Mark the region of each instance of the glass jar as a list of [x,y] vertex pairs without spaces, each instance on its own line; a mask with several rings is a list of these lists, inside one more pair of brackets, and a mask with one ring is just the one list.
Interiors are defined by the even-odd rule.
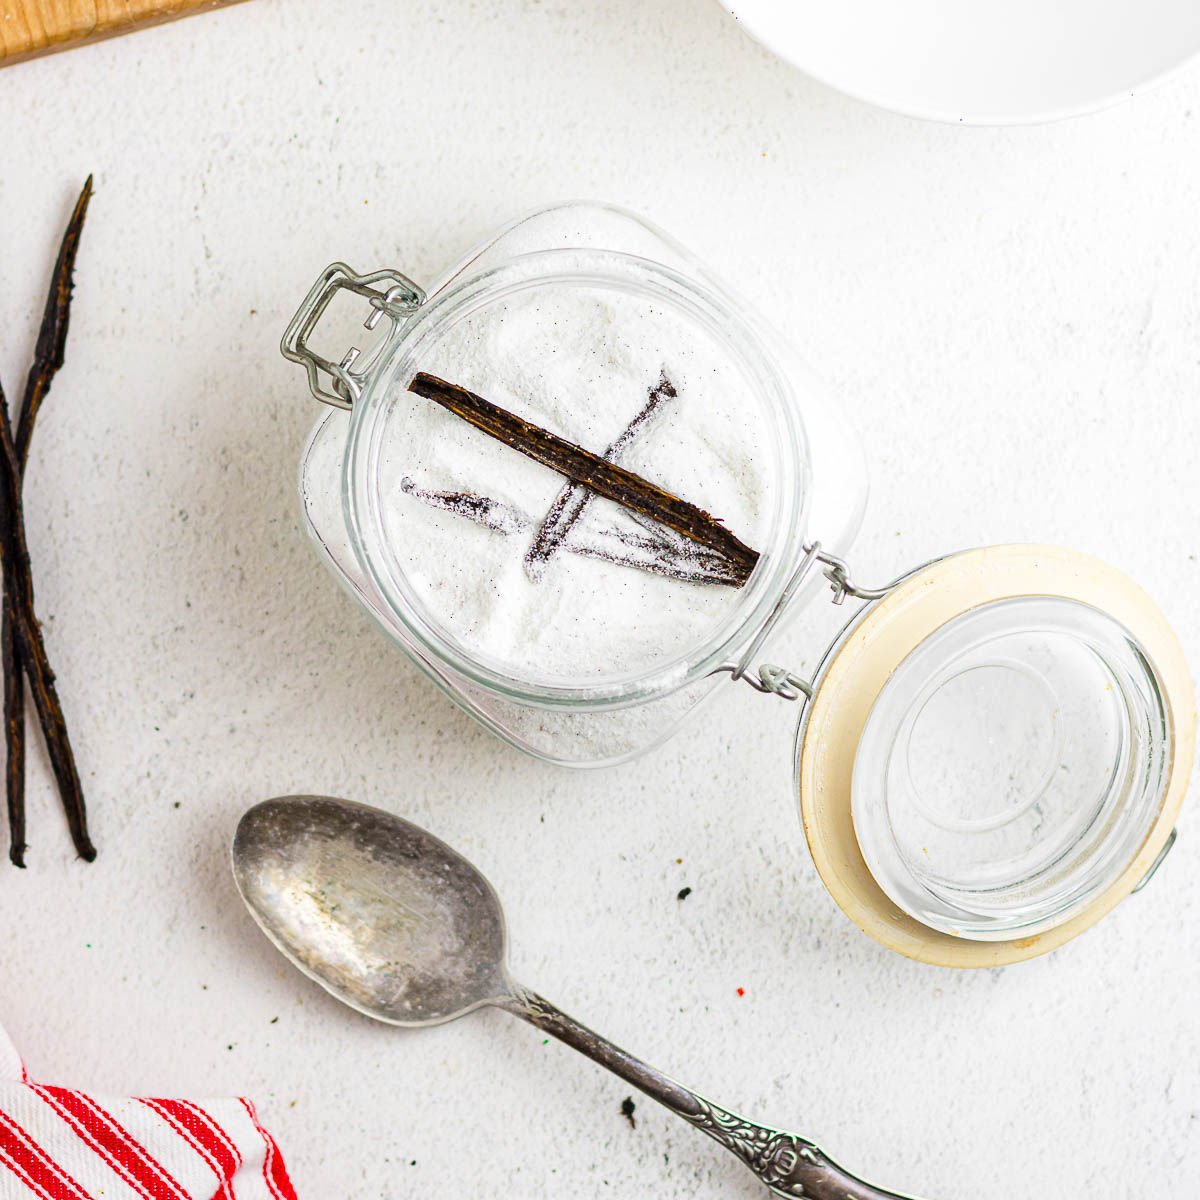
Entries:
[[[322,274],[289,328],[283,353],[306,366],[315,395],[341,409],[321,415],[303,453],[300,484],[305,525],[326,562],[394,642],[462,708],[510,744],[546,761],[571,766],[604,766],[637,756],[664,741],[737,665],[766,623],[773,620],[806,543],[816,537],[834,553],[845,553],[861,524],[867,489],[861,449],[819,382],[788,346],[681,246],[639,217],[604,204],[572,203],[541,210],[511,225],[470,254],[427,294],[395,271],[359,277],[338,263]],[[463,318],[527,288],[551,289],[585,287],[647,297],[717,337],[746,374],[768,436],[771,507],[757,570],[707,640],[635,669],[576,681],[520,677],[461,645],[425,607],[388,548],[389,537],[380,503],[384,457],[390,433],[390,408],[432,343],[449,335]],[[385,315],[391,329],[368,356],[355,352],[340,362],[314,354],[308,341],[331,299],[343,288],[370,301],[368,325],[374,328]],[[815,592],[820,583],[810,580],[803,595],[787,594],[789,612]]]
[[[283,338],[284,356],[305,366],[313,394],[329,403],[305,447],[300,480],[305,524],[328,566],[396,644],[461,707],[511,745],[558,765],[599,766],[635,757],[667,739],[727,677],[798,706],[796,781],[804,830],[820,875],[839,905],[860,928],[891,949],[921,960],[951,966],[995,966],[1041,954],[1087,928],[1148,879],[1172,845],[1195,749],[1196,701],[1180,646],[1162,614],[1138,587],[1115,569],[1067,549],[1007,545],[971,550],[923,565],[888,586],[867,589],[854,581],[843,558],[861,522],[867,492],[861,451],[823,389],[792,349],[680,245],[620,208],[576,203],[545,209],[513,224],[467,257],[428,294],[394,270],[361,276],[336,263],[317,280]],[[390,461],[406,451],[396,404],[432,350],[472,314],[515,295],[598,288],[618,303],[647,303],[713,338],[736,368],[768,449],[759,562],[706,636],[632,663],[589,662],[585,678],[568,679],[491,660],[456,637],[412,584],[394,550],[403,535],[383,511]],[[810,681],[759,658],[782,619],[810,603],[825,584],[835,604],[860,602]],[[334,357],[314,352],[311,338],[332,300],[345,291],[365,302],[367,329],[383,328],[373,348]]]

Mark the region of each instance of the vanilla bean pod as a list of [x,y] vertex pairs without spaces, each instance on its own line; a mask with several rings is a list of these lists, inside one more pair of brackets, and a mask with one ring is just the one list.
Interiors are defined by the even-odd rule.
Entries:
[[564,548],[581,556],[596,559],[613,565],[634,568],[681,582],[700,585],[741,586],[728,563],[722,560],[717,565],[701,565],[692,557],[682,558],[658,546],[648,547],[632,541],[626,541],[621,549],[611,549],[583,535],[574,535]]
[[[595,493],[576,483],[569,483],[560,490],[525,555],[525,568],[532,579],[540,579],[546,564],[565,540],[584,513]],[[651,419],[667,400],[677,397],[677,390],[667,377],[664,370],[657,385],[649,390],[646,403],[604,453],[603,458],[609,462],[616,462],[627,448],[633,443]]]
[[34,594],[21,503],[23,477],[36,418],[57,371],[63,366],[75,260],[93,186],[89,175],[76,202],[58,252],[25,391],[15,439],[7,404],[0,405],[0,472],[4,476],[0,497],[0,550],[3,560],[4,589],[0,652],[5,670],[6,789],[10,828],[10,860],[23,867],[25,818],[24,793],[24,693],[20,667],[26,671],[74,844],[80,856],[89,861],[97,854],[87,831],[85,805],[62,710],[34,606]]
[[28,678],[35,706],[42,726],[51,765],[65,810],[72,839],[80,856],[89,861],[95,858],[96,852],[88,836],[83,796],[62,710],[35,610],[32,577],[20,500],[20,472],[7,411],[0,419],[0,473],[3,477],[3,505],[0,509],[0,520],[7,524],[7,535],[3,540],[3,558],[17,652]]
[[686,583],[701,585],[742,586],[727,560],[710,558],[707,562],[702,562],[692,555],[681,556],[659,543],[647,544],[644,539],[621,538],[619,548],[613,548],[587,534],[573,533],[563,548],[584,557],[588,557],[619,566],[634,568]]
[[528,529],[531,523],[525,515],[514,508],[490,497],[463,491],[438,491],[421,488],[408,476],[401,479],[400,488],[403,493],[412,496],[430,506],[464,518],[504,536],[515,534]]
[[16,451],[23,472],[26,463],[35,421],[43,401],[58,370],[63,366],[73,284],[73,273],[84,221],[93,192],[91,175],[89,175],[78,197],[64,234],[57,256],[35,349],[34,360],[27,379],[16,437]]
[[422,372],[414,377],[409,390],[442,406],[476,428],[547,467],[632,511],[649,517],[729,561],[739,585],[746,583],[758,560],[758,554],[743,543],[716,518],[695,505],[672,494],[636,474],[519,417],[468,390]]
[[[683,582],[707,585],[737,586],[738,582],[729,563],[718,556],[695,552],[690,542],[682,551],[677,543],[661,536],[658,526],[650,533],[603,528],[584,534],[574,531],[562,547],[564,551],[622,566],[639,569]],[[427,490],[406,476],[401,482],[401,490],[431,507],[454,514],[503,536],[529,532],[535,522],[523,512],[501,501],[472,492]]]
[[[17,648],[14,614],[10,598],[13,590],[11,555],[3,550],[3,539],[0,539],[0,559],[3,565],[3,611],[0,620],[0,651],[4,680],[4,712],[6,755],[6,803],[10,837],[9,857],[14,866],[24,868],[26,818],[25,813],[25,756],[24,681]],[[10,426],[7,400],[0,382],[0,422]]]

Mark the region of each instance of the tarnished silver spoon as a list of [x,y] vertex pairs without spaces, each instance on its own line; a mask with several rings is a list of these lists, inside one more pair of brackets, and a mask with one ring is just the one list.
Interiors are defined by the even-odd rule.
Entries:
[[261,928],[287,958],[341,1001],[378,1021],[410,1027],[444,1023],[487,1004],[504,1009],[577,1049],[698,1128],[736,1155],[775,1195],[812,1200],[905,1200],[850,1175],[805,1138],[747,1120],[696,1094],[622,1050],[511,979],[506,966],[506,928],[498,896],[484,876],[458,853],[419,827],[381,810],[332,797],[294,796],[268,800],[250,809],[239,822],[232,849],[233,871],[241,895]]

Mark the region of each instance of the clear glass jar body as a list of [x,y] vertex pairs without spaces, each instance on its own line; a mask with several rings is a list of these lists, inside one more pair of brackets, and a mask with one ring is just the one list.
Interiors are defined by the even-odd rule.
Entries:
[[[434,286],[412,322],[402,322],[390,342],[377,352],[364,394],[350,413],[328,411],[320,417],[304,450],[299,477],[304,523],[327,565],[394,643],[462,708],[511,745],[544,760],[571,766],[603,765],[630,759],[667,739],[726,676],[714,670],[749,645],[777,605],[806,542],[817,540],[831,553],[843,555],[858,530],[866,500],[866,477],[860,448],[817,381],[792,350],[688,252],[656,228],[625,211],[600,204],[571,203],[542,210],[512,224],[470,254]],[[402,377],[421,338],[437,334],[439,323],[452,321],[456,310],[512,283],[513,276],[536,278],[577,266],[575,255],[594,255],[616,274],[672,290],[683,302],[694,303],[763,368],[775,418],[777,512],[761,566],[712,640],[659,671],[633,679],[611,679],[589,687],[563,687],[515,679],[438,636],[389,564],[386,545],[373,518],[379,486],[372,465],[380,422],[375,419],[395,378]],[[790,600],[789,611],[800,608],[823,583],[816,578]]]

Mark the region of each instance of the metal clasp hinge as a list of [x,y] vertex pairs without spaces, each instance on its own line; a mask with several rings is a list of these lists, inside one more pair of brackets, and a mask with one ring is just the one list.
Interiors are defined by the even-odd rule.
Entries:
[[343,289],[368,299],[371,309],[363,323],[365,329],[375,329],[381,317],[388,317],[390,328],[381,345],[386,344],[402,320],[410,316],[425,300],[425,293],[418,285],[396,270],[386,269],[363,275],[356,274],[341,262],[329,265],[312,287],[286,329],[280,347],[284,357],[303,366],[307,373],[310,391],[316,399],[348,411],[361,392],[366,372],[353,370],[362,353],[356,346],[350,346],[340,361],[336,362],[319,354],[310,347],[308,339],[335,295]]
[[762,664],[754,675],[747,673],[741,664],[721,664],[715,668],[713,673],[729,673],[733,679],[743,680],[761,694],[770,694],[789,701],[797,701],[802,697],[812,699],[813,689],[810,683],[782,667],[772,664]]
[[823,550],[818,541],[804,547],[804,555],[767,618],[737,663],[724,663],[715,668],[713,673],[727,673],[735,680],[743,680],[760,693],[775,695],[787,700],[811,699],[814,693],[812,684],[784,668],[768,663],[758,667],[756,675],[748,673],[750,664],[760,651],[767,638],[786,610],[792,599],[818,564],[822,565],[833,594],[832,603],[839,606],[849,596],[866,601],[879,600],[894,587],[895,583],[874,589],[857,586],[850,579],[847,564],[841,559]]
[[847,596],[866,601],[871,601],[881,599],[896,586],[894,582],[879,588],[867,588],[854,584],[849,577],[849,569],[844,560],[827,552],[819,551],[818,557],[826,569],[824,573],[831,586],[833,597],[832,604],[841,605]]

